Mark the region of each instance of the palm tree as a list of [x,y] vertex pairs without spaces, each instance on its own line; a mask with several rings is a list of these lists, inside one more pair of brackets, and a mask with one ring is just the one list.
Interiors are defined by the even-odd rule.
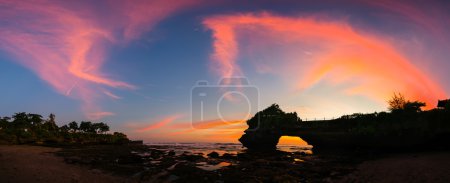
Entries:
[[22,130],[30,128],[31,124],[31,123],[26,113],[25,112],[21,112],[19,113],[15,113],[12,117],[13,119],[12,124],[14,127],[15,128],[19,130]]
[[28,115],[27,113],[27,117],[30,121],[33,126],[39,125],[42,124],[43,121],[42,116],[42,115],[37,114],[33,114],[29,113]]

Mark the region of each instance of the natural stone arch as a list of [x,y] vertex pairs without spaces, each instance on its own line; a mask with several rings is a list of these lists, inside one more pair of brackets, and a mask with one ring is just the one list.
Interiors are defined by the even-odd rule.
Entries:
[[280,109],[279,105],[273,103],[272,105],[256,114],[251,119],[247,121],[249,127],[242,136],[239,140],[243,145],[249,149],[266,150],[275,150],[279,140],[283,136],[296,136],[302,138],[295,132],[300,130],[301,120],[295,112],[291,113],[286,113]]

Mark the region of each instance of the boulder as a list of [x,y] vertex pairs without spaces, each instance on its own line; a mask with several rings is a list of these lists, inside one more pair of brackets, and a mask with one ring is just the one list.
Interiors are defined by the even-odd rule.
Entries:
[[218,158],[219,156],[220,155],[216,152],[214,151],[206,155],[209,157],[212,158]]

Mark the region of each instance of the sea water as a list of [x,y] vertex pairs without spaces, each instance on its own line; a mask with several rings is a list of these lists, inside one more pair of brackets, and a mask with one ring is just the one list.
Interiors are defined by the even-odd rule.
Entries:
[[[226,153],[234,155],[245,152],[246,148],[238,143],[146,143],[149,147],[153,149],[167,152],[171,151],[175,152],[175,155],[188,154],[192,154],[201,155],[206,158],[209,153],[213,152],[217,152],[221,156]],[[307,145],[287,144],[283,144],[281,145],[277,145],[277,150],[281,151],[290,152],[304,152],[309,154],[313,152],[311,152],[311,146]],[[206,161],[196,162],[196,167],[205,170],[209,171],[213,171],[231,165],[231,162],[224,161],[213,164]],[[161,162],[156,160],[150,163],[159,163]]]
[[[157,150],[168,151],[174,151],[177,156],[184,153],[195,154],[201,154],[205,156],[213,151],[218,153],[220,156],[226,153],[231,154],[237,154],[245,151],[247,149],[241,145],[243,144],[237,143],[147,143],[145,144]],[[298,152],[307,151],[311,150],[312,146],[308,145],[282,144],[284,145],[277,145],[277,150],[288,152]]]

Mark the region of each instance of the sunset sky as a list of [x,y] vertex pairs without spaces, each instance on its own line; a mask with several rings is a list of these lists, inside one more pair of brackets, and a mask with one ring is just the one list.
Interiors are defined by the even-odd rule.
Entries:
[[[428,109],[435,108],[438,99],[449,98],[450,88],[450,1],[419,1],[357,0],[339,1],[331,0],[317,1],[287,0],[268,1],[193,0],[136,0],[132,1],[108,0],[55,1],[49,0],[0,0],[0,116],[9,116],[17,112],[45,114],[55,113],[59,126],[74,121],[90,120],[96,122],[107,122],[113,131],[122,131],[133,139],[142,139],[148,142],[236,142],[246,127],[245,120],[256,112],[247,108],[263,109],[273,103],[278,103],[282,109],[288,112],[296,111],[301,119],[330,118],[358,112],[365,113],[387,111],[387,101],[394,92],[404,93],[407,99],[425,101]],[[216,93],[204,99],[211,101],[205,106],[203,122],[192,115],[200,108],[191,107],[197,103],[196,83],[204,79]],[[221,95],[228,90],[217,86],[221,78],[246,77],[253,90],[248,91],[244,83],[225,82],[224,84],[236,84],[236,92],[228,95]],[[243,100],[245,95],[252,95],[248,101]],[[214,114],[220,110],[220,117]]]

